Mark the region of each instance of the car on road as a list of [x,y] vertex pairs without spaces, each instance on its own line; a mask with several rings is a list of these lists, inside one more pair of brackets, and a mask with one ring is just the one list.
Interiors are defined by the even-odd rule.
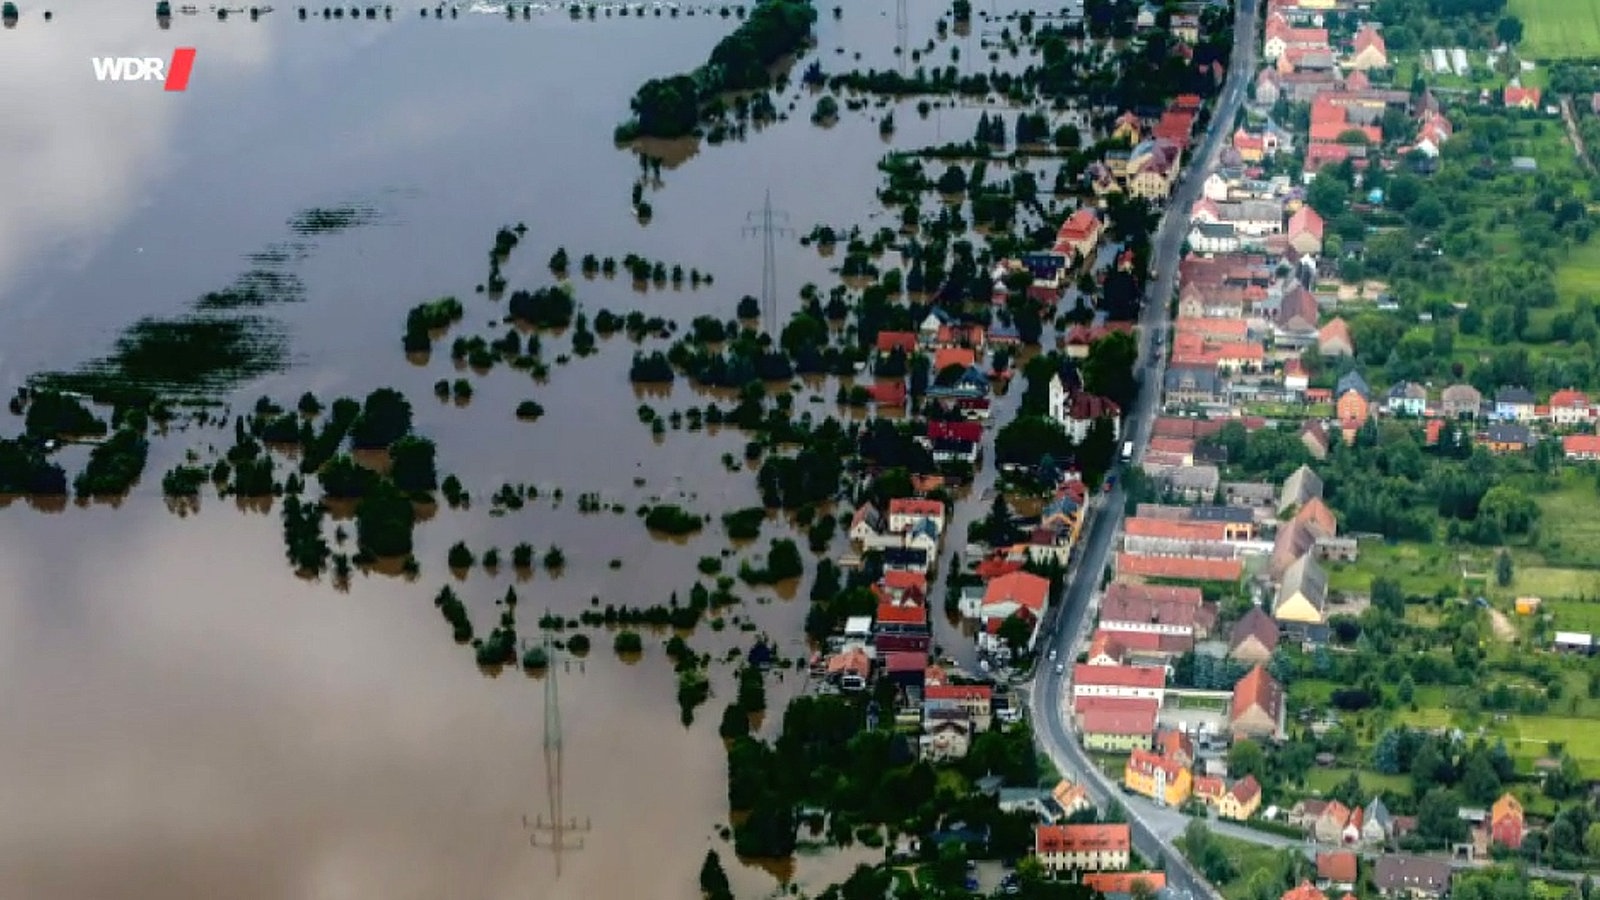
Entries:
[[1058,652],[1056,648],[1051,648],[1049,652],[1049,658],[1052,662],[1056,659]]
[[1058,675],[1064,673],[1064,663],[1057,663],[1055,667],[1055,671]]

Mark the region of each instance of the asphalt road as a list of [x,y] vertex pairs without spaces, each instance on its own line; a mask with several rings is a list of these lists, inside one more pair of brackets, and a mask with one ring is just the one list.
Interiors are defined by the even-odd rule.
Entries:
[[[1093,766],[1074,734],[1066,695],[1071,665],[1091,617],[1089,608],[1123,518],[1124,495],[1120,483],[1097,503],[1085,528],[1077,568],[1052,619],[1041,649],[1053,650],[1066,671],[1057,674],[1055,662],[1040,662],[1030,692],[1036,738],[1063,775],[1086,784],[1098,805],[1115,798],[1127,810],[1135,848],[1145,859],[1163,859],[1173,896],[1214,897],[1218,896],[1170,844],[1189,821],[1181,814],[1126,795]],[[1123,439],[1133,441],[1135,462],[1143,456],[1160,403],[1165,365],[1164,354],[1154,348],[1155,334],[1167,332],[1168,316],[1188,214],[1228,135],[1255,70],[1258,41],[1257,0],[1236,0],[1235,42],[1227,79],[1202,144],[1191,159],[1161,221],[1151,250],[1155,277],[1148,285],[1139,327],[1142,390],[1123,425]],[[1300,842],[1214,821],[1213,831],[1265,843],[1296,847]]]

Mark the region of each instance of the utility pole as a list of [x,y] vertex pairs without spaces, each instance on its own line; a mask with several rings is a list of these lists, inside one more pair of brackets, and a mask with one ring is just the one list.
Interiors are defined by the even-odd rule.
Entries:
[[556,877],[560,878],[562,853],[583,848],[583,835],[591,829],[588,818],[580,825],[576,817],[566,818],[563,807],[562,739],[557,682],[557,667],[548,634],[543,645],[548,668],[544,688],[544,756],[546,783],[548,822],[539,814],[532,823],[524,815],[522,821],[529,834],[531,846],[548,848],[554,856]]
[[763,238],[763,264],[761,306],[767,332],[775,341],[778,336],[778,324],[775,239],[780,234],[792,236],[794,232],[787,224],[789,217],[787,213],[773,208],[769,189],[766,193],[763,208],[747,214],[747,222],[759,222],[759,224],[748,224],[743,228],[746,236],[758,234]]

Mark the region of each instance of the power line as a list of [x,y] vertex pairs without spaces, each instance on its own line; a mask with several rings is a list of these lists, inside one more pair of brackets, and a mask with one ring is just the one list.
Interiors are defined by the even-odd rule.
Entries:
[[[555,860],[556,877],[560,878],[562,857],[565,852],[583,849],[583,837],[591,828],[587,817],[580,826],[576,816],[566,817],[563,806],[562,734],[557,683],[557,668],[548,634],[543,645],[548,670],[544,687],[544,756],[549,822],[540,814],[531,822],[523,815],[523,827],[528,830],[531,846],[549,848]],[[524,641],[524,654],[529,649]]]
[[763,265],[761,299],[761,306],[767,333],[776,340],[778,333],[778,323],[776,265],[776,237],[780,234],[791,236],[795,233],[786,224],[789,220],[788,213],[773,209],[769,189],[766,193],[762,210],[747,213],[747,222],[759,222],[759,224],[747,224],[743,229],[746,236],[759,234],[763,239]]

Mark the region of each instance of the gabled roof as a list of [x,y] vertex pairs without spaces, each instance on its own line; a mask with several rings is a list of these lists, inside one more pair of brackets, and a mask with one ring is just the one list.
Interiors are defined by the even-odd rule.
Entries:
[[1260,785],[1253,775],[1248,775],[1233,784],[1228,791],[1241,806],[1246,806],[1252,802],[1261,795],[1262,790]]
[[1381,33],[1375,24],[1370,22],[1363,24],[1356,34],[1353,43],[1355,52],[1359,53],[1369,48],[1375,48],[1386,55],[1386,45]]
[[1337,534],[1337,519],[1321,497],[1317,496],[1304,502],[1294,516],[1294,522],[1301,522],[1319,532],[1321,537],[1331,537]]
[[920,518],[944,518],[944,504],[938,500],[922,498],[894,498],[889,501],[888,512],[890,517],[905,516]]
[[1043,611],[1048,599],[1049,581],[1042,577],[1025,572],[1018,571],[1003,575],[991,580],[986,587],[983,600],[984,606],[1011,601],[1037,614]]
[[1355,391],[1365,399],[1371,400],[1372,391],[1359,371],[1351,370],[1339,378],[1334,391],[1335,397],[1340,397],[1350,391]]
[[1355,349],[1355,341],[1350,340],[1350,326],[1337,316],[1317,330],[1317,340],[1323,343],[1333,343],[1333,341],[1344,341],[1350,348]]
[[1035,851],[1041,855],[1050,854],[1096,852],[1127,852],[1131,845],[1130,825],[1125,824],[1110,824],[1040,825],[1035,828]]
[[1553,408],[1587,408],[1591,402],[1585,393],[1571,389],[1563,389],[1555,392],[1551,395],[1549,405]]
[[876,349],[883,354],[898,349],[908,353],[914,352],[918,345],[916,333],[907,331],[880,331],[877,336]]
[[1304,205],[1290,217],[1286,230],[1288,235],[1292,237],[1301,233],[1306,233],[1320,240],[1323,236],[1324,230],[1324,223],[1322,217],[1308,205]]
[[1276,648],[1279,638],[1278,626],[1265,611],[1258,606],[1253,606],[1233,627],[1230,634],[1230,650],[1236,649],[1247,640],[1253,637],[1262,644],[1264,648],[1270,652]]
[[1230,720],[1235,721],[1252,708],[1258,708],[1275,720],[1282,708],[1283,698],[1282,689],[1262,665],[1258,664],[1248,673],[1236,683],[1233,693],[1233,701],[1230,711]]
[[1165,688],[1166,674],[1164,667],[1148,666],[1095,666],[1075,663],[1072,680],[1074,685],[1155,689]]
[[1358,876],[1358,863],[1356,853],[1346,850],[1318,853],[1316,857],[1317,877],[1339,884],[1354,884]]
[[1532,392],[1521,386],[1502,387],[1495,393],[1495,402],[1500,404],[1531,405],[1536,402],[1536,397]]
[[1280,604],[1298,594],[1303,597],[1320,612],[1326,606],[1328,582],[1327,574],[1315,560],[1314,554],[1306,553],[1294,562],[1284,574],[1278,593],[1278,599]]

